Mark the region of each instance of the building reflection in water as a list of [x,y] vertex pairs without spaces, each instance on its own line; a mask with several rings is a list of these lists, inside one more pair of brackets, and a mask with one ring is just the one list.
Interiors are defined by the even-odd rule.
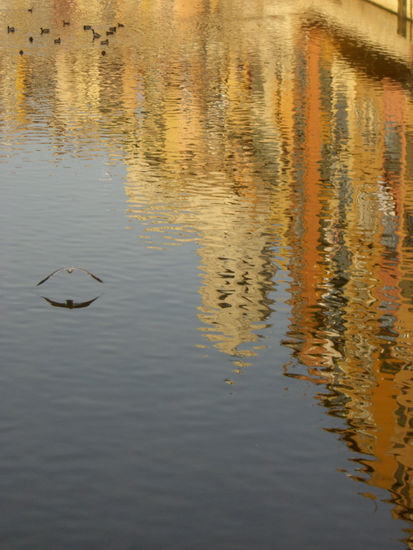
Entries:
[[[57,159],[63,155],[87,156],[106,155],[126,163],[127,218],[132,226],[137,219],[149,246],[160,248],[197,243],[201,275],[199,321],[207,342],[231,357],[239,373],[252,362],[265,343],[266,331],[280,310],[289,308],[290,316],[283,343],[292,355],[284,370],[286,377],[308,380],[321,386],[317,397],[329,413],[346,421],[337,432],[349,447],[368,458],[358,459],[358,473],[349,472],[356,480],[391,491],[395,516],[412,520],[413,424],[412,344],[413,340],[413,160],[410,41],[397,33],[397,18],[356,0],[347,8],[332,2],[303,2],[299,17],[290,5],[257,7],[256,3],[208,1],[142,2],[137,10],[129,2],[113,2],[102,11],[100,2],[91,1],[74,4],[50,3],[53,8],[33,15],[37,28],[43,20],[52,27],[72,13],[71,33],[58,49],[51,38],[29,48],[25,42],[25,56],[12,55],[23,45],[23,36],[1,38],[0,47],[9,54],[0,57],[1,136],[12,154],[35,132],[53,145]],[[85,22],[101,28],[113,21],[127,21],[124,36],[115,36],[106,57],[83,29]],[[370,13],[368,28],[353,28],[356,11]],[[278,287],[284,289],[285,303],[273,300]],[[26,9],[25,3],[16,1],[15,10]],[[20,26],[29,34],[29,21]]]
[[[317,397],[332,415],[345,419],[345,426],[335,430],[350,448],[365,456],[355,460],[358,466],[351,476],[372,486],[390,490],[395,505],[394,515],[412,520],[413,415],[412,354],[413,331],[412,240],[412,145],[409,129],[413,115],[410,85],[406,78],[406,66],[401,66],[399,76],[394,68],[379,50],[366,52],[375,60],[375,71],[383,69],[378,87],[343,48],[343,39],[338,30],[315,20],[305,26],[304,41],[300,45],[307,53],[303,70],[297,74],[297,109],[303,124],[295,127],[302,139],[300,157],[301,177],[290,182],[296,190],[295,218],[292,248],[296,251],[289,266],[292,276],[292,316],[284,344],[292,349],[292,361],[284,367],[286,376],[309,380],[324,386]],[[364,44],[353,42],[353,53],[361,53]],[[392,74],[386,74],[386,65],[391,66]]]

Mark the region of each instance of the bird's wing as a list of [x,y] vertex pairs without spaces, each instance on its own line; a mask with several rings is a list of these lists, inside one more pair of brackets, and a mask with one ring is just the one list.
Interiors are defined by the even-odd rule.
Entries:
[[58,302],[50,299],[44,296],[43,295],[43,299],[50,303],[52,305],[56,307],[67,307],[67,306],[66,302]]
[[44,283],[45,282],[52,276],[56,273],[65,269],[67,269],[64,267],[62,268],[60,268],[54,271],[47,276],[38,283],[37,284],[36,286],[38,286]]
[[93,274],[89,272],[88,273],[89,275],[96,280],[101,283],[103,283],[103,279],[102,281],[100,278]]
[[74,303],[72,307],[75,308],[83,308],[87,307],[96,300],[97,300],[99,296],[96,297],[88,301],[82,302],[80,302]]
[[77,269],[81,270],[86,273],[90,276],[96,280],[101,283],[103,283],[103,281],[97,276],[85,269],[81,267],[75,267],[72,269]]

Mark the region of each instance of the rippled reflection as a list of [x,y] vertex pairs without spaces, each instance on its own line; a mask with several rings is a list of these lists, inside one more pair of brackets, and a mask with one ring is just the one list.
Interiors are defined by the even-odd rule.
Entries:
[[[283,343],[291,352],[291,361],[284,366],[286,377],[308,380],[323,385],[318,397],[330,414],[346,419],[346,427],[338,431],[349,447],[370,458],[359,459],[354,479],[392,491],[395,515],[412,520],[413,424],[412,344],[413,340],[413,114],[409,22],[397,25],[397,18],[360,0],[343,5],[321,1],[276,3],[203,1],[147,2],[93,2],[46,2],[29,13],[25,2],[0,3],[5,24],[16,25],[16,32],[0,35],[0,134],[2,143],[0,163],[18,154],[22,143],[50,143],[57,161],[67,155],[86,158],[106,154],[127,166],[125,189],[128,225],[151,247],[161,249],[195,242],[200,259],[199,324],[207,343],[233,358],[235,375],[251,364],[265,344],[265,337],[280,310],[291,312]],[[104,47],[83,25],[90,25],[105,38],[108,27],[122,23]],[[53,306],[72,308],[89,306],[97,298],[81,304],[44,298]],[[40,27],[50,27],[50,34],[40,35]]]
[[[290,261],[292,315],[285,342],[292,350],[292,360],[285,368],[286,375],[325,384],[327,390],[317,395],[330,414],[346,419],[348,428],[337,430],[351,448],[367,457],[358,459],[353,478],[377,487],[390,489],[393,495],[396,516],[412,519],[412,472],[413,460],[411,432],[413,421],[410,399],[413,391],[411,383],[413,321],[411,213],[412,205],[411,76],[407,65],[394,63],[381,52],[370,49],[369,45],[355,41],[343,52],[342,36],[335,28],[322,25],[317,20],[306,24],[308,57],[297,87],[300,97],[297,113],[302,126],[302,147],[300,153],[300,177],[292,181],[297,195],[291,234],[296,252]],[[353,62],[354,48],[359,53],[376,58],[375,76],[370,63],[364,71],[359,54]],[[371,79],[380,76],[379,84]]]

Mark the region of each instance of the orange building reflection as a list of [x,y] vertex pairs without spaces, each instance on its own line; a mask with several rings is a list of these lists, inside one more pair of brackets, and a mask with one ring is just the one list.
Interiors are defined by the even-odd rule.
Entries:
[[372,458],[358,459],[364,476],[352,475],[373,486],[390,490],[395,504],[394,515],[412,520],[413,420],[411,402],[413,391],[411,371],[413,333],[411,231],[412,196],[411,191],[412,164],[408,130],[413,114],[411,99],[402,74],[400,80],[383,73],[380,86],[375,86],[361,67],[343,72],[345,66],[351,67],[351,57],[344,57],[334,30],[316,21],[306,25],[303,40],[307,58],[305,77],[297,80],[297,102],[304,115],[302,158],[302,180],[294,182],[300,199],[300,225],[296,225],[293,246],[296,252],[291,263],[292,283],[292,315],[286,343],[293,351],[294,362],[286,367],[286,375],[325,384],[326,388],[317,396],[332,414],[344,418],[347,427],[337,430],[351,448]]

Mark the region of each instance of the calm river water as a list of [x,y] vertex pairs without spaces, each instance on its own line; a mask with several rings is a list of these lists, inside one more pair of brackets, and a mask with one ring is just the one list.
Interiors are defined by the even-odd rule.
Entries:
[[[0,218],[1,222],[0,335],[0,545],[2,550],[199,550],[392,549],[413,548],[413,176],[412,30],[406,21],[361,0],[335,1],[217,0],[0,0]],[[103,280],[103,284],[79,270],[57,272],[40,286],[35,286],[53,270],[71,265],[84,267]]]

